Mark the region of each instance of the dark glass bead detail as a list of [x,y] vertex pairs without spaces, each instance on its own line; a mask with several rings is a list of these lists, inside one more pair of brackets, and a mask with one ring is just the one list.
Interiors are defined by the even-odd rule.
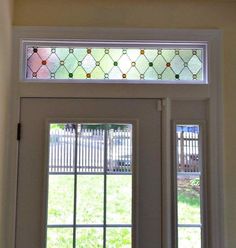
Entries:
[[140,52],[141,55],[144,55],[145,52],[144,49],[141,49]]
[[73,47],[72,49],[71,47],[69,50],[69,53],[73,53],[74,51]]
[[36,53],[38,52],[38,49],[37,48],[33,48],[33,52]]
[[125,79],[126,78],[126,74],[122,74],[122,78]]
[[86,76],[87,78],[91,78],[91,74],[89,73],[87,73]]
[[73,78],[73,73],[69,73],[69,78]]
[[193,50],[192,54],[195,55],[197,55],[197,51],[195,50]]
[[153,65],[153,63],[151,62],[149,62],[149,66],[152,67]]
[[37,76],[37,72],[33,72],[32,75],[35,79]]
[[46,59],[45,61],[44,59],[42,62],[42,65],[46,65],[47,63]]
[[118,66],[118,62],[114,62],[114,66]]
[[96,66],[100,66],[100,62],[98,60],[96,63]]
[[166,63],[166,67],[170,67],[172,65],[169,63],[170,62]]
[[91,54],[91,49],[87,49],[87,54]]
[[180,76],[177,74],[175,76],[176,79],[179,79]]

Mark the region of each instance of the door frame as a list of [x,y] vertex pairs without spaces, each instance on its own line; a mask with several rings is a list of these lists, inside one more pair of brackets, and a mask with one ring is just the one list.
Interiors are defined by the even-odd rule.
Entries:
[[92,84],[88,85],[82,84],[77,85],[28,83],[21,82],[20,76],[20,69],[13,74],[12,81],[12,113],[9,135],[10,136],[9,157],[10,168],[9,177],[13,179],[10,191],[9,206],[12,206],[9,210],[9,248],[14,247],[14,234],[15,220],[17,164],[18,156],[18,144],[15,139],[16,135],[16,126],[19,121],[20,113],[20,102],[22,97],[53,97],[84,98],[119,98],[123,99],[128,98],[157,98],[162,99],[161,103],[159,107],[162,111],[162,144],[163,148],[162,153],[162,160],[163,168],[162,172],[163,188],[163,217],[162,221],[163,231],[163,248],[173,248],[172,237],[173,230],[172,215],[174,207],[171,197],[171,193],[173,189],[171,185],[171,169],[172,163],[171,156],[172,152],[171,139],[172,134],[171,121],[173,120],[172,107],[174,101],[192,100],[205,101],[208,109],[208,122],[207,137],[209,142],[207,146],[207,150],[209,154],[208,161],[211,172],[207,181],[211,194],[207,196],[207,201],[211,207],[209,213],[208,228],[208,232],[211,237],[209,243],[210,247],[220,248],[226,246],[224,239],[224,234],[223,171],[223,119],[221,59],[221,31],[217,30],[171,30],[149,29],[122,29],[84,28],[30,27],[18,27],[13,29],[13,56],[14,56],[12,68],[22,68],[23,61],[21,56],[22,40],[27,39],[35,40],[52,39],[85,39],[95,41],[100,38],[107,40],[111,40],[168,41],[183,41],[188,42],[195,41],[206,41],[208,49],[208,73],[209,83],[206,85],[132,85],[96,85]]

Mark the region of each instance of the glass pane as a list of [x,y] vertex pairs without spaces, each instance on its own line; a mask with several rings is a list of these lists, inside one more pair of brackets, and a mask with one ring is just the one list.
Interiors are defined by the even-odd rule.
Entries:
[[132,176],[130,175],[108,175],[107,178],[107,223],[110,224],[130,224],[132,223],[131,219],[132,215],[131,213],[132,207]]
[[[184,81],[203,80],[204,65],[203,62],[203,48],[197,47],[183,48],[179,47],[175,49],[161,48],[126,48],[106,47],[108,48],[66,47],[27,47],[25,52],[27,56],[26,73],[26,79],[91,79],[127,80],[162,80],[171,81],[182,80]],[[134,73],[129,73],[132,69]]]
[[178,185],[178,223],[181,224],[197,224],[201,223],[200,199],[200,180],[199,176],[185,175],[180,175],[179,174],[177,183]]
[[72,248],[73,246],[73,229],[71,228],[48,228],[47,231],[47,248]]
[[76,235],[76,248],[102,248],[103,246],[103,228],[77,228]]
[[74,197],[74,176],[72,175],[49,175],[48,196],[48,224],[73,224],[73,217]]
[[199,228],[193,228],[187,227],[189,228],[184,228],[180,227],[179,229],[178,227],[178,248],[201,248],[201,229]]
[[77,224],[102,224],[103,222],[103,216],[104,186],[104,176],[102,175],[78,175],[77,178]]
[[106,248],[130,248],[132,247],[131,228],[107,228],[106,231],[107,236],[106,243]]

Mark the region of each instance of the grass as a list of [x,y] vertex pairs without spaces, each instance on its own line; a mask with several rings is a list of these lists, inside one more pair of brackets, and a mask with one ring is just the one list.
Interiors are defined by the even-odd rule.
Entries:
[[[77,175],[77,214],[76,218],[77,224],[103,224],[104,190],[104,177],[101,175]],[[48,217],[48,224],[73,224],[74,194],[74,175],[49,175],[49,182]],[[107,175],[107,224],[131,224],[131,176],[123,175]],[[179,183],[178,198],[178,215],[179,223],[186,224],[196,224],[200,223],[200,203],[199,192],[194,187],[190,185],[188,181],[184,182]],[[77,248],[103,248],[103,228],[91,228],[77,228],[76,237]],[[48,228],[47,241],[47,248],[71,248],[73,241],[73,228]],[[131,228],[106,228],[107,248],[131,248]],[[179,248],[200,248],[200,228],[179,228]]]

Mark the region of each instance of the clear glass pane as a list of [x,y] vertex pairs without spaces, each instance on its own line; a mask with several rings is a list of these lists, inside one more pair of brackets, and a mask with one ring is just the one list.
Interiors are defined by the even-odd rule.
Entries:
[[188,228],[179,227],[178,230],[178,248],[201,248],[201,229],[199,228],[192,228],[188,227]]
[[201,219],[200,198],[200,180],[199,176],[185,175],[180,176],[179,174],[177,183],[178,185],[178,223],[181,224],[197,224],[201,223]]
[[102,248],[103,246],[103,228],[77,228],[76,235],[76,248]]
[[77,224],[102,224],[103,222],[103,218],[104,186],[104,176],[102,175],[78,175],[77,178]]
[[71,228],[48,228],[47,231],[47,248],[72,248],[73,246],[73,229]]
[[73,222],[73,218],[74,196],[74,176],[72,175],[49,175],[48,194],[48,224],[72,224]]
[[107,228],[106,231],[107,236],[106,241],[106,248],[131,248],[132,246],[131,228]]
[[108,175],[107,178],[107,223],[110,224],[131,224],[132,212],[132,176],[130,175]]

